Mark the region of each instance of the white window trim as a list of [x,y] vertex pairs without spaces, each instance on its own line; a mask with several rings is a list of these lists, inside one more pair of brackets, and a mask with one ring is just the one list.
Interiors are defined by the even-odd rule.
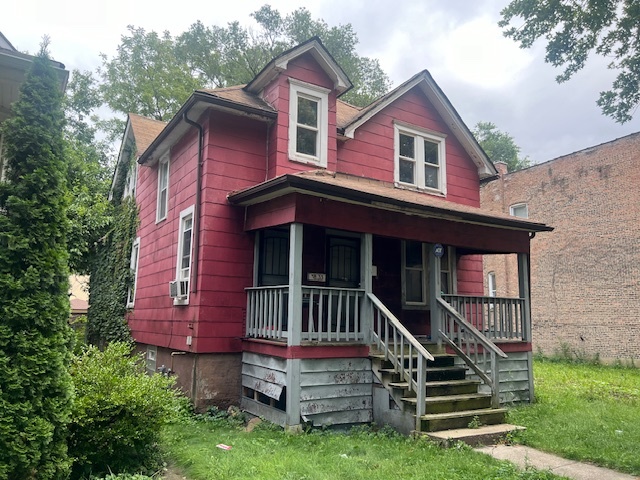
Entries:
[[[519,218],[529,218],[528,205],[528,204],[523,202],[521,203],[514,204],[509,207],[509,211],[510,215],[515,216]],[[524,208],[525,214],[525,216],[519,216],[515,214],[516,210],[520,208]]]
[[[399,187],[412,188],[445,196],[447,191],[446,178],[446,135],[398,122],[394,122],[394,179],[395,185]],[[424,146],[422,141],[415,142],[416,166],[415,171],[416,179],[416,183],[411,183],[401,182],[399,169],[400,147],[399,137],[400,133],[429,141],[437,144],[439,160],[438,177],[439,189],[425,186],[424,161],[420,167],[417,161],[420,157],[424,158],[423,150]]]
[[[158,165],[157,199],[156,214],[156,223],[159,223],[167,218],[168,210],[169,197],[170,175],[170,160],[168,152],[159,160]],[[162,199],[161,192],[161,179],[162,165],[166,165],[166,195],[164,201],[164,214],[165,215],[161,216],[162,207],[161,203]]]
[[138,172],[139,163],[133,161],[133,165],[131,165],[127,172],[127,175],[125,183],[125,187],[123,195],[123,198],[127,198],[131,196],[131,197],[135,198],[136,187]]
[[132,270],[134,278],[133,281],[133,286],[129,286],[127,294],[127,308],[134,308],[135,299],[137,292],[137,284],[139,265],[140,237],[137,237],[133,243],[132,247],[130,263],[130,269]]
[[[289,119],[289,159],[293,161],[314,165],[325,168],[327,167],[328,147],[328,100],[329,90],[321,87],[296,80],[290,78]],[[298,99],[300,96],[309,98],[318,102],[318,156],[313,156],[304,154],[297,152],[297,125]]]
[[157,346],[148,345],[146,355],[146,368],[148,374],[153,374],[156,372],[157,362]]
[[487,274],[487,284],[488,296],[491,297],[496,297],[497,295],[497,290],[496,277],[495,272],[492,271]]
[[193,259],[193,240],[195,220],[194,217],[194,206],[192,205],[180,213],[178,236],[178,243],[176,265],[176,273],[175,278],[178,283],[181,279],[181,262],[183,245],[184,221],[190,214],[192,218],[191,235],[191,239],[190,243],[191,247],[191,251],[189,255],[189,276],[188,281],[187,296],[182,298],[174,298],[174,305],[188,305],[189,303],[190,292],[191,288]]

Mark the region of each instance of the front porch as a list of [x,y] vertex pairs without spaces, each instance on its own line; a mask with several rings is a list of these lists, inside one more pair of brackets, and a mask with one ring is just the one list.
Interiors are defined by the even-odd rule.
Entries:
[[[247,304],[243,362],[243,408],[290,428],[306,422],[318,425],[370,422],[394,423],[392,416],[403,416],[401,430],[422,430],[429,411],[429,397],[438,396],[439,389],[430,384],[428,373],[436,360],[432,352],[455,355],[455,368],[463,370],[477,393],[475,401],[487,398],[487,412],[500,411],[501,403],[531,399],[528,254],[519,254],[521,297],[513,298],[459,294],[459,265],[469,268],[465,255],[476,261],[477,251],[459,254],[457,247],[423,243],[424,247],[416,250],[410,241],[294,223],[285,228],[265,229],[256,233],[254,287],[247,288]],[[511,372],[501,375],[500,360],[519,370],[514,380]],[[421,253],[411,261],[412,249]],[[413,418],[411,426],[407,426],[407,415]],[[264,285],[287,279],[287,283]],[[410,283],[417,279],[418,287]]]

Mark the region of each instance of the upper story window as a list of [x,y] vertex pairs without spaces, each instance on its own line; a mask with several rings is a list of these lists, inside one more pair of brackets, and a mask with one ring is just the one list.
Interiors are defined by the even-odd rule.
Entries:
[[140,236],[133,242],[130,263],[130,267],[131,273],[133,277],[133,283],[129,286],[127,296],[127,308],[131,308],[134,306],[135,296],[137,285],[138,267],[140,244]]
[[396,123],[395,128],[395,182],[401,185],[411,186],[443,194],[446,194],[445,151],[445,137],[433,133]]
[[290,85],[289,139],[289,159],[296,161],[314,164],[323,167],[327,167],[328,133],[328,96],[329,90],[292,79],[289,79]]
[[135,191],[137,179],[138,171],[139,164],[137,162],[133,162],[134,164],[130,166],[129,171],[128,169],[127,176],[125,182],[125,186],[123,194],[123,198],[126,198],[130,196],[135,197]]
[[159,222],[163,220],[167,217],[168,205],[169,181],[169,156],[168,154],[160,159],[158,166],[158,177],[157,200],[157,213],[156,222]]
[[190,283],[192,260],[193,221],[194,211],[194,207],[192,206],[181,212],[180,217],[178,244],[178,249],[176,273],[177,294],[173,304],[188,304],[189,300]]
[[522,218],[529,218],[528,211],[528,205],[525,203],[521,203],[519,204],[515,204],[510,206],[510,215]]

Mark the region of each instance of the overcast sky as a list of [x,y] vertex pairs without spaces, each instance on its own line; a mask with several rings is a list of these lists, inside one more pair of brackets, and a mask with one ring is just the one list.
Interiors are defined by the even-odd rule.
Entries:
[[591,59],[587,68],[565,84],[559,85],[554,80],[559,71],[544,63],[544,47],[540,44],[529,50],[520,50],[514,42],[503,37],[497,24],[500,10],[508,4],[507,0],[309,0],[305,3],[291,0],[180,1],[136,0],[83,1],[77,0],[16,0],[3,5],[0,20],[0,31],[21,51],[36,52],[43,34],[51,36],[51,55],[69,69],[94,70],[100,63],[99,53],[113,55],[128,24],[178,35],[199,19],[206,25],[224,25],[234,19],[248,26],[253,22],[249,14],[267,2],[284,14],[304,5],[315,18],[322,18],[330,25],[351,23],[359,36],[358,54],[379,59],[395,87],[424,68],[429,71],[471,129],[479,121],[490,121],[513,136],[524,154],[537,163],[608,141],[640,130],[640,116],[622,127],[603,115],[595,103],[600,91],[608,89],[614,76],[606,67],[607,62],[597,57]]

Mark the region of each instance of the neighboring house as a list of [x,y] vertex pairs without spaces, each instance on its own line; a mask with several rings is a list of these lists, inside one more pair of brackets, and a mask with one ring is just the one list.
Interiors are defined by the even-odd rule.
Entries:
[[[547,354],[566,352],[579,356],[598,357],[607,362],[640,360],[640,344],[637,332],[640,325],[640,132],[507,174],[505,166],[501,167],[500,179],[482,185],[482,208],[496,212],[511,213],[520,217],[546,221],[554,225],[554,235],[537,237],[532,242],[531,260],[533,347]],[[488,289],[493,275],[493,289],[500,295],[514,295],[517,281],[513,259],[489,259],[484,263]]]
[[69,291],[69,296],[71,308],[71,318],[73,318],[87,314],[89,304],[88,301],[88,296],[89,276],[71,275],[69,279],[70,286]]
[[[337,98],[352,86],[341,68],[316,38],[275,57],[248,85],[194,92],[166,126],[129,115],[125,139],[140,152],[135,192],[140,223],[131,258],[135,279],[128,321],[139,350],[146,352],[149,369],[170,369],[198,407],[236,405],[285,426],[345,424],[374,421],[404,430],[429,430],[466,425],[476,416],[486,423],[501,422],[504,412],[499,402],[530,401],[532,393],[528,263],[531,235],[551,230],[545,224],[480,210],[480,181],[498,173],[431,75],[424,70],[366,108],[353,107]],[[496,303],[483,295],[482,255],[516,253],[520,268],[518,297]],[[147,127],[162,129],[150,143],[144,140]],[[479,379],[466,378],[467,369]]]

